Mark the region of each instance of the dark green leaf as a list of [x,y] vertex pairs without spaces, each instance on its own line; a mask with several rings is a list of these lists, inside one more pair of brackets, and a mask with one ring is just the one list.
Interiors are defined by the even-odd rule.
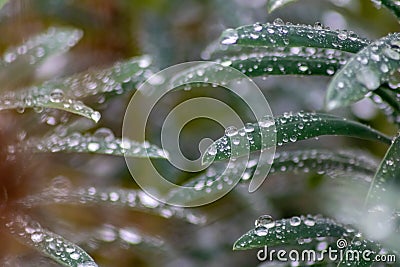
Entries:
[[322,26],[318,24],[314,26],[306,25],[299,25],[285,24],[278,18],[274,23],[247,25],[249,26],[243,26],[236,29],[227,29],[222,35],[220,41],[222,45],[262,46],[269,47],[309,47],[335,49],[348,52],[355,53],[371,43],[367,40],[359,37],[352,32],[331,30],[323,28]]
[[[207,149],[203,155],[203,162],[208,163],[217,160],[232,158],[236,158],[247,154],[247,150],[256,151],[276,145],[280,146],[286,143],[309,139],[315,137],[326,135],[341,135],[369,140],[380,141],[387,144],[391,144],[391,139],[383,134],[369,127],[354,121],[348,120],[345,118],[325,114],[305,113],[301,112],[294,115],[288,113],[274,119],[270,118],[266,118],[258,123],[248,125],[252,130],[241,129],[236,132],[234,136],[225,136],[216,141]],[[234,146],[234,155],[232,155],[231,146]],[[278,140],[273,140],[275,135]]]

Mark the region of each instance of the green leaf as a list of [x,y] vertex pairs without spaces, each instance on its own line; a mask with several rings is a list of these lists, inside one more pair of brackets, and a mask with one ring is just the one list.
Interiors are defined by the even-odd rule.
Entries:
[[175,218],[183,220],[193,224],[203,224],[205,221],[205,217],[188,209],[167,205],[156,200],[140,190],[116,188],[86,187],[88,188],[71,188],[70,184],[68,179],[62,176],[58,176],[52,180],[52,185],[41,192],[37,194],[28,196],[17,202],[27,208],[57,204],[70,205],[99,206],[106,207],[104,206],[116,207],[129,210],[144,212],[166,218]]
[[255,223],[256,227],[245,234],[236,241],[233,247],[234,250],[246,250],[256,248],[262,248],[265,246],[276,246],[284,244],[298,244],[300,239],[314,239],[322,237],[334,237],[339,238],[344,237],[347,239],[354,236],[355,230],[347,226],[342,225],[331,219],[318,216],[313,216],[309,215],[300,217],[296,216],[289,219],[273,220],[269,215],[264,215],[257,219]]
[[21,241],[23,244],[28,245],[36,249],[44,255],[49,257],[63,266],[74,267],[96,267],[97,265],[91,257],[80,247],[60,236],[50,231],[45,229],[37,222],[26,215],[17,214],[13,214],[8,222],[6,222],[6,227],[11,234],[17,239]]
[[[230,66],[240,71],[250,77],[264,76],[269,75],[332,75],[346,63],[348,56],[340,51],[328,49],[322,49],[295,47],[289,48],[252,48],[240,47],[235,51],[222,51],[229,54],[213,60],[224,66]],[[184,83],[194,78],[202,76],[208,77],[218,71],[216,66],[209,66],[209,64],[205,64],[185,71],[181,73],[182,78],[179,81],[183,80]]]
[[48,152],[52,153],[59,152],[86,153],[105,154],[109,155],[133,157],[167,158],[167,152],[147,142],[140,143],[127,139],[122,140],[114,137],[113,133],[108,129],[104,128],[100,128],[93,134],[82,134],[78,132],[73,133],[66,136],[62,136],[55,134],[49,136],[38,138],[31,138],[19,145],[17,150],[30,151],[38,153]]
[[[34,36],[21,45],[6,50],[0,62],[0,80],[2,83],[2,87],[0,91],[4,91],[4,88],[12,88],[14,84],[32,74],[33,71],[36,71],[37,66],[42,63],[51,56],[56,54],[66,52],[80,40],[83,34],[81,30],[70,28],[60,28],[52,27],[47,30],[47,32]],[[9,78],[13,76],[13,80]]]
[[101,117],[100,113],[87,106],[83,102],[79,101],[65,97],[63,92],[59,89],[54,89],[51,93],[47,95],[43,94],[36,88],[29,90],[32,92],[9,92],[5,93],[0,96],[0,110],[16,109],[18,112],[23,113],[26,108],[32,108],[40,112],[42,110],[45,108],[52,108],[62,110],[85,117],[92,120],[97,123]]
[[126,227],[120,228],[109,224],[105,224],[97,228],[90,231],[81,232],[80,236],[85,236],[88,238],[82,239],[82,243],[87,246],[90,246],[90,243],[94,240],[98,243],[106,243],[108,244],[112,242],[114,243],[118,242],[120,247],[127,247],[127,244],[131,249],[134,245],[134,250],[142,250],[138,252],[145,253],[151,251],[157,250],[157,252],[171,253],[172,251],[165,242],[165,241],[157,237],[150,236],[144,233],[138,229],[134,227]]
[[279,18],[272,23],[248,25],[240,27],[236,29],[229,29],[223,32],[220,41],[222,45],[260,46],[273,47],[309,47],[334,49],[354,53],[360,50],[370,43],[368,40],[359,37],[352,32],[325,29],[320,24],[316,24],[314,27],[309,25],[299,25],[285,24]]
[[[319,149],[310,149],[306,150],[275,152],[274,159],[269,174],[289,172],[293,172],[297,173],[302,172],[315,172],[319,174],[324,174],[333,178],[338,177],[349,177],[363,181],[370,182],[377,168],[377,164],[376,160],[363,151],[351,150],[347,150],[335,152],[334,151]],[[225,188],[229,188],[232,183],[236,180],[235,177],[240,176],[242,183],[248,183],[253,176],[258,164],[258,158],[251,154],[249,160],[240,158],[230,165],[223,162],[219,162],[209,166],[206,172],[195,177],[191,180],[183,184],[184,187],[194,187],[195,191],[190,191],[190,195],[184,190],[175,190],[168,196],[171,201],[183,200],[187,203],[198,201],[204,197],[204,195],[209,196],[213,194],[218,194]]]
[[[397,177],[400,172],[400,136],[398,135],[394,140],[383,159],[382,160],[373,180],[368,194],[366,200],[366,205],[369,206],[373,205],[382,204],[390,205],[393,200],[386,199],[385,195],[389,197],[389,190],[392,190],[396,192],[400,191],[400,179]],[[385,203],[385,200],[388,200],[388,203]]]
[[400,33],[395,33],[382,38],[363,49],[357,54],[335,75],[330,84],[326,96],[326,105],[328,109],[332,109],[351,104],[365,97],[370,92],[377,89],[383,84],[389,81],[390,77],[400,66]]
[[[397,18],[400,18],[400,7],[396,0],[371,0],[376,6],[380,7],[380,5],[382,5],[389,9]],[[268,10],[269,14],[270,13],[279,8],[289,3],[297,1],[298,0],[268,0],[267,6]]]
[[153,75],[155,70],[154,66],[152,64],[152,58],[146,55],[145,56],[137,57],[119,62],[108,68],[102,69],[91,69],[87,71],[79,73],[69,77],[48,81],[34,88],[28,88],[20,92],[20,94],[28,95],[33,98],[35,98],[39,95],[49,95],[56,89],[61,90],[66,98],[78,99],[94,95],[106,93],[121,94],[127,91],[131,91],[137,87],[139,83],[143,82]]
[[297,0],[268,0],[267,7],[269,13],[270,13],[279,8],[283,6],[292,2],[294,2]]
[[[324,114],[306,113],[300,112],[294,115],[287,113],[282,116],[275,118],[266,118],[259,122],[247,125],[251,130],[244,128],[239,130],[232,137],[224,136],[213,143],[205,152],[202,159],[204,164],[218,160],[240,157],[247,154],[248,148],[251,151],[258,151],[272,146],[276,144],[280,146],[286,143],[309,139],[315,137],[326,135],[340,135],[375,141],[379,141],[387,144],[391,144],[391,139],[383,134],[369,127],[354,121],[348,120],[345,118]],[[235,146],[235,154],[232,156],[231,146]],[[262,144],[261,140],[268,140],[267,144]],[[278,140],[273,140],[275,133]]]

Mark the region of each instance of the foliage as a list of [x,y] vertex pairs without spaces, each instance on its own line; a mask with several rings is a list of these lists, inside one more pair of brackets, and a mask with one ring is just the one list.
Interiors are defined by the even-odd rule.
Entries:
[[[240,256],[230,250],[260,249],[266,246],[287,251],[313,249],[320,255],[325,248],[370,251],[372,255],[400,257],[399,210],[398,200],[400,167],[400,136],[389,132],[400,125],[399,89],[400,35],[394,32],[373,41],[346,29],[333,30],[317,22],[313,25],[289,23],[277,18],[269,23],[250,22],[247,26],[244,16],[250,7],[225,1],[206,1],[202,4],[211,10],[235,9],[240,13],[236,28],[222,30],[216,43],[191,35],[198,43],[189,45],[190,53],[176,53],[172,48],[186,43],[173,38],[167,23],[170,10],[179,7],[178,1],[148,1],[112,1],[106,9],[121,11],[121,29],[133,15],[120,10],[132,11],[141,4],[148,13],[147,22],[136,29],[143,34],[127,49],[123,44],[130,43],[125,31],[121,30],[124,37],[113,45],[126,48],[123,60],[114,55],[111,61],[94,68],[78,66],[52,73],[55,63],[67,58],[70,64],[85,53],[79,50],[91,33],[102,31],[91,24],[97,17],[67,0],[29,4],[43,17],[56,17],[71,27],[53,27],[29,38],[20,45],[6,49],[0,62],[0,79],[3,84],[0,94],[2,156],[0,191],[1,230],[25,245],[37,250],[45,258],[29,252],[17,257],[1,255],[6,266],[52,264],[75,267],[151,265],[176,266],[233,266],[234,261],[226,258]],[[257,81],[265,94],[278,95],[276,103],[297,103],[281,116],[265,117],[257,121],[242,110],[245,126],[239,129],[231,127],[204,151],[201,158],[203,164],[210,164],[206,170],[193,173],[179,171],[165,162],[169,155],[159,144],[157,130],[164,112],[183,98],[211,92],[233,104],[240,111],[242,104],[216,85],[200,87],[193,84],[178,88],[149,121],[149,141],[142,142],[116,137],[123,117],[121,110],[143,82],[163,67],[182,61],[181,55],[195,54],[184,59],[198,58],[200,52],[196,45],[205,49],[202,57],[236,69]],[[158,169],[179,184],[196,188],[189,196],[182,189],[170,192],[169,199],[178,198],[193,201],[219,192],[237,180],[241,180],[230,195],[207,207],[195,210],[169,206],[154,199],[141,190],[126,184],[133,183],[120,161],[121,156],[137,159],[137,168],[141,170],[140,158],[150,157]],[[257,167],[268,163],[259,160],[258,153],[276,145],[278,149],[274,156],[269,177],[260,190],[252,195],[242,190],[242,184],[248,183],[257,172]],[[370,99],[384,112],[378,116],[388,119],[379,125],[370,118],[360,120],[345,107]],[[324,258],[322,262],[314,260],[293,262],[288,266],[373,266],[373,261]],[[192,69],[183,70],[175,76],[175,81],[189,81],[194,77],[207,77],[219,71],[204,64]],[[269,0],[263,12],[283,12],[295,0]],[[379,0],[373,4],[387,8],[399,20],[399,1]],[[327,88],[324,99],[315,100],[320,108],[308,104],[315,87]],[[283,89],[293,77],[280,79],[271,76],[300,75],[290,95]],[[0,12],[2,22],[12,24],[5,14],[12,14],[16,4],[7,3]],[[305,76],[324,76],[328,84],[308,86]],[[204,127],[199,131],[196,125],[188,131],[194,136],[198,133],[220,136],[220,132]],[[256,218],[254,227],[237,239],[244,231],[244,226]],[[244,258],[243,265],[254,264],[256,257],[252,255]],[[124,255],[137,254],[133,258],[119,257],[122,248],[129,249]],[[232,17],[223,12],[218,15],[223,20],[232,21]],[[260,136],[267,136],[269,144],[262,144]],[[249,159],[240,158],[248,152],[252,152]],[[136,45],[141,47],[134,52],[128,50]],[[307,111],[293,111],[303,105]],[[272,258],[270,264],[283,264]],[[270,214],[274,214],[285,219],[274,219]],[[316,145],[320,137],[325,145]],[[149,175],[148,170],[142,170],[142,176]],[[339,241],[346,242],[346,246],[339,247]],[[319,213],[324,215],[304,215],[298,214]],[[106,35],[113,41],[111,30]],[[194,138],[184,143],[187,148]],[[323,202],[332,202],[328,209]],[[324,177],[336,178],[328,181]]]

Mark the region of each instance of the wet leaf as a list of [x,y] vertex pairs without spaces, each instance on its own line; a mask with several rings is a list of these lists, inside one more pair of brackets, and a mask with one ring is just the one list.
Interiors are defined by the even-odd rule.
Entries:
[[67,240],[63,237],[43,228],[40,224],[28,216],[19,214],[14,214],[6,224],[8,230],[16,239],[20,240],[23,244],[28,245],[36,249],[43,254],[51,258],[63,266],[74,267],[96,267],[97,265],[91,257],[81,248],[75,244]]
[[19,204],[29,208],[56,204],[71,205],[98,206],[103,206],[118,207],[124,209],[138,211],[156,215],[165,218],[175,218],[183,220],[193,224],[203,224],[205,221],[205,217],[195,213],[188,209],[181,208],[167,205],[154,199],[142,191],[130,189],[114,188],[89,187],[85,188],[73,188],[67,178],[62,176],[59,176],[53,179],[51,186],[40,193],[26,197],[18,201]]
[[106,93],[122,94],[123,92],[135,90],[139,83],[143,82],[153,74],[154,74],[155,68],[152,64],[152,58],[146,55],[145,56],[137,57],[124,61],[118,62],[109,68],[99,69],[91,69],[87,71],[79,73],[69,77],[48,81],[34,88],[28,88],[20,92],[20,94],[27,95],[33,98],[36,98],[38,94],[43,95],[49,95],[56,89],[62,91],[64,96],[68,98],[77,99],[83,98],[89,96]]
[[[371,181],[378,165],[376,160],[363,151],[347,150],[337,152],[328,150],[318,149],[276,152],[274,156],[274,161],[271,167],[269,174],[299,172],[324,174],[333,178],[340,177],[349,177],[367,182]],[[251,155],[249,160],[241,158],[238,159],[231,164],[220,162],[215,163],[208,168],[206,172],[195,177],[191,180],[183,184],[184,187],[191,187],[195,189],[188,194],[187,191],[178,189],[170,194],[170,200],[176,201],[176,199],[183,200],[187,203],[195,202],[204,197],[214,194],[218,195],[223,190],[230,187],[237,179],[235,177],[240,177],[242,183],[248,183],[252,177],[259,163],[256,155]]]
[[101,117],[100,113],[87,106],[80,101],[65,97],[63,92],[59,89],[53,89],[50,94],[42,94],[36,87],[28,93],[9,92],[5,93],[0,96],[0,110],[16,109],[19,113],[23,113],[26,108],[32,108],[40,112],[45,108],[49,108],[62,110],[85,117],[94,121],[94,122],[98,122]]
[[251,230],[237,240],[232,248],[235,250],[244,250],[256,248],[262,248],[266,245],[270,247],[285,244],[298,244],[300,239],[313,239],[323,237],[332,237],[350,239],[354,236],[355,232],[353,228],[343,225],[331,219],[318,216],[313,216],[309,215],[300,217],[296,216],[288,219],[274,220],[271,216],[263,215],[258,218],[255,223],[255,228]]
[[[47,32],[32,37],[19,46],[11,48],[6,50],[0,62],[0,80],[3,84],[2,89],[4,92],[4,87],[12,87],[14,83],[25,78],[30,75],[35,71],[37,66],[42,63],[51,56],[60,53],[65,52],[75,45],[81,38],[83,34],[82,31],[71,28],[60,28],[52,27],[47,30]],[[15,78],[9,79],[10,76]]]
[[[238,70],[250,77],[273,75],[332,75],[346,63],[349,56],[346,54],[336,50],[294,47],[290,48],[250,48],[240,46],[234,51],[222,51],[218,54],[219,58],[212,59],[225,67],[229,66]],[[204,64],[192,69],[182,72],[181,76],[183,81],[189,80],[195,77],[209,77],[213,72],[217,72],[216,66],[211,66]]]
[[52,153],[61,152],[84,153],[88,153],[103,154],[119,156],[136,157],[167,158],[167,152],[147,142],[140,143],[132,140],[115,138],[111,130],[104,128],[100,128],[93,134],[82,134],[78,132],[73,133],[66,136],[60,136],[56,134],[39,138],[31,138],[18,146],[17,150],[30,151],[38,153],[48,152]]
[[351,104],[363,98],[371,92],[377,89],[383,84],[389,82],[390,78],[397,70],[400,66],[400,34],[396,33],[382,38],[368,46],[351,58],[345,66],[335,75],[330,84],[326,96],[326,105],[328,109],[332,109]]
[[[205,152],[202,159],[203,163],[207,163],[222,159],[235,158],[246,155],[248,150],[253,151],[258,151],[276,145],[280,146],[286,143],[290,143],[315,137],[326,135],[340,135],[375,141],[379,141],[387,144],[391,144],[391,139],[383,134],[367,126],[354,121],[348,120],[345,118],[324,114],[320,114],[300,112],[296,114],[287,113],[279,117],[273,118],[267,117],[257,123],[249,124],[246,126],[252,129],[251,131],[244,129],[237,130],[234,135],[228,136],[226,135],[213,143]],[[235,146],[234,153],[232,156],[231,146]],[[275,133],[278,140],[273,140]],[[269,140],[263,144],[261,140]]]
[[354,53],[359,51],[370,43],[368,40],[358,37],[354,32],[331,30],[324,28],[319,23],[314,26],[306,25],[299,25],[285,24],[282,20],[278,19],[273,23],[249,25],[240,27],[236,29],[229,29],[223,32],[220,41],[222,45],[258,46],[271,47],[308,47],[334,49]]

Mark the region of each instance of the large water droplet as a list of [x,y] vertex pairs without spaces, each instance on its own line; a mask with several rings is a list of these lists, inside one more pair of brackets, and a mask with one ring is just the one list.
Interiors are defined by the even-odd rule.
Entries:
[[223,32],[221,40],[221,44],[227,45],[236,44],[239,37],[238,32],[234,29],[228,29]]
[[356,75],[356,79],[368,89],[370,90],[374,90],[378,88],[380,85],[380,80],[376,73],[369,68],[363,68],[359,70],[358,71]]
[[261,215],[255,222],[255,226],[257,227],[262,226],[267,228],[268,229],[269,229],[275,226],[275,222],[271,215]]
[[62,90],[60,89],[54,89],[50,94],[50,101],[54,102],[55,103],[59,103],[63,101],[64,99],[64,94]]
[[296,217],[292,217],[289,222],[291,226],[299,226],[301,223],[301,219],[299,217],[295,216]]
[[233,126],[228,126],[230,127],[227,127],[225,131],[225,135],[229,137],[232,137],[238,134],[238,132],[237,128]]

